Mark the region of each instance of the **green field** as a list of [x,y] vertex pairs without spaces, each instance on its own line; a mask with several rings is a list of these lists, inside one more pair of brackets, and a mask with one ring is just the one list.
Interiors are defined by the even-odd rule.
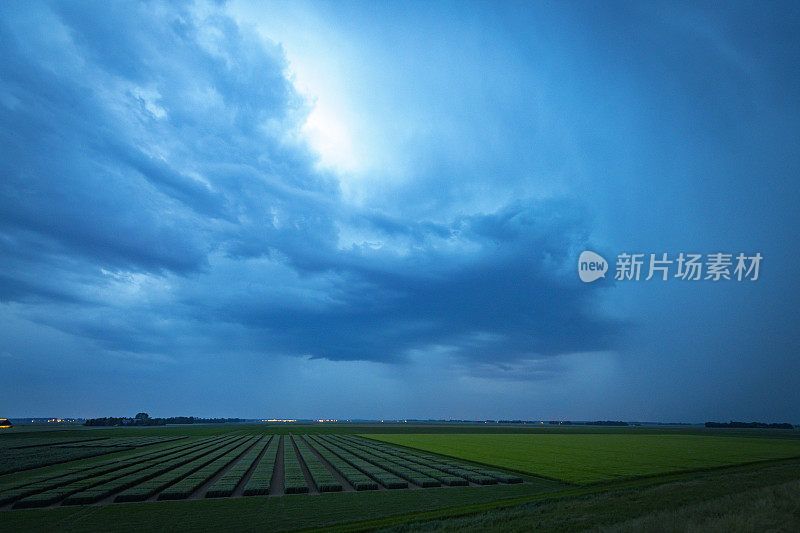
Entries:
[[[484,427],[476,425],[335,424],[303,425],[233,424],[223,425],[90,429],[77,427],[48,431],[22,427],[0,436],[0,447],[10,459],[30,456],[39,466],[0,476],[0,529],[15,531],[108,531],[162,531],[290,531],[321,527],[324,531],[421,530],[526,531],[533,525],[545,531],[576,531],[592,528],[652,529],[666,520],[701,529],[707,523],[729,524],[748,518],[752,530],[800,526],[800,509],[794,507],[800,479],[800,434],[795,431],[712,431],[696,427]],[[52,464],[50,450],[93,450],[105,451],[102,455]]]
[[690,435],[582,434],[450,434],[408,434],[369,434],[369,438],[453,457],[580,484],[679,471],[711,468],[743,463],[800,456],[800,441],[783,439]]
[[[133,437],[77,442],[69,446],[109,449],[105,457],[98,460],[72,460],[50,469],[51,455],[44,452],[34,456],[39,462],[29,466],[22,474],[0,477],[0,511],[100,503],[107,504],[168,500],[260,496],[277,496],[300,493],[311,495],[326,492],[350,492],[404,489],[426,489],[524,483],[520,476],[490,468],[433,457],[350,435],[277,435],[223,430],[217,435],[205,437],[159,438]],[[11,459],[20,451],[20,440],[0,439],[0,449],[4,449]],[[538,483],[541,490],[555,490],[563,487],[556,482]],[[121,441],[134,450],[121,456],[114,454]],[[36,450],[60,449],[58,443],[49,446],[45,443],[36,444]]]

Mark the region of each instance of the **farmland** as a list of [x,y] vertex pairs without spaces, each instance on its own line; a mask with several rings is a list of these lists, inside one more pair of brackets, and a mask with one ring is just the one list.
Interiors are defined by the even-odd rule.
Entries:
[[800,440],[757,438],[726,438],[696,435],[645,435],[623,434],[612,435],[570,434],[529,434],[461,435],[456,438],[440,434],[419,434],[369,435],[374,439],[476,462],[495,465],[515,471],[545,476],[569,482],[582,484],[670,472],[718,467],[749,462],[800,456]]
[[[411,453],[389,445],[372,442],[359,437],[335,435],[303,436],[233,432],[212,437],[150,440],[122,439],[135,452],[125,456],[89,464],[78,461],[45,473],[13,479],[0,479],[0,506],[15,509],[106,503],[229,497],[236,495],[273,495],[366,490],[424,488],[522,482],[521,478],[495,471]],[[105,448],[98,440],[83,443],[88,449]]]
[[[370,529],[416,521],[478,515],[519,525],[532,517],[559,530],[564,519],[541,515],[542,509],[585,506],[601,524],[606,509],[580,503],[582,497],[607,498],[616,519],[634,520],[641,516],[627,502],[638,501],[646,513],[644,494],[659,494],[658,510],[672,497],[677,504],[686,504],[686,494],[708,482],[705,493],[723,496],[737,490],[763,494],[762,487],[800,480],[800,435],[792,430],[775,439],[772,432],[711,432],[682,428],[643,430],[604,428],[554,431],[517,427],[480,433],[475,426],[321,425],[317,426],[244,424],[225,426],[170,427],[158,429],[73,429],[55,432],[18,431],[0,437],[0,449],[10,456],[26,450],[95,450],[102,454],[51,463],[45,452],[37,466],[0,476],[0,518],[11,530],[104,530],[112,522],[116,531],[172,528],[176,530],[283,530],[340,526],[345,530]],[[482,523],[480,518],[454,519],[453,526]]]

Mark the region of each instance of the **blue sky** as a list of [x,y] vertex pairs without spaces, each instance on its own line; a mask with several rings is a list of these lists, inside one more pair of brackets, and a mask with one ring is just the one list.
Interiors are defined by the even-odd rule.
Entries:
[[[476,418],[677,420],[692,421],[737,419],[800,422],[797,253],[800,92],[800,9],[790,3],[765,3],[503,2],[235,2],[225,3],[9,3],[0,7],[0,367],[5,381],[0,393],[3,416],[99,416],[128,414],[320,418]],[[612,262],[619,253],[762,253],[758,281],[601,281],[585,285],[577,277],[577,254],[594,249]]]

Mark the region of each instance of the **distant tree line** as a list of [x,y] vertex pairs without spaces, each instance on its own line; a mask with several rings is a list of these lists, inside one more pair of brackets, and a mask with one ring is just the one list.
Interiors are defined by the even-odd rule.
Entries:
[[770,429],[794,429],[793,425],[789,423],[771,423],[769,424],[761,422],[748,422],[750,423],[731,421],[727,423],[713,422],[706,422],[704,427],[711,428],[747,428]]
[[89,419],[83,424],[86,426],[163,426],[169,424],[187,424],[210,423],[233,423],[244,422],[244,419],[234,418],[214,418],[182,417],[152,418],[146,413],[139,413],[134,417],[108,417]]

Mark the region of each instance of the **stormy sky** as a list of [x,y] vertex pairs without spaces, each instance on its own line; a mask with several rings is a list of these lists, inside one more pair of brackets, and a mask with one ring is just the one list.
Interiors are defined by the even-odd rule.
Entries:
[[[1,416],[115,416],[136,414],[300,418],[402,418],[613,419],[662,421],[751,420],[800,422],[800,358],[798,258],[800,143],[800,9],[793,3],[488,2],[230,2],[6,2],[0,8],[0,398]],[[614,280],[618,254],[718,254],[763,255],[758,280],[659,279]],[[592,249],[610,262],[607,277],[588,284],[578,279],[578,254]]]

